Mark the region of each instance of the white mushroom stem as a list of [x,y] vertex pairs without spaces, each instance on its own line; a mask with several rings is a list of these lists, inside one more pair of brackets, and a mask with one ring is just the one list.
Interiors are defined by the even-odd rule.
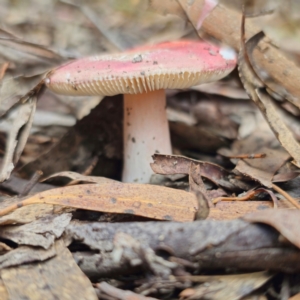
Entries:
[[170,136],[168,122],[166,112],[166,98],[164,89],[141,94],[128,94],[124,95],[124,162],[122,178],[123,182],[130,182],[149,183],[151,177],[153,173],[150,164],[152,161],[152,155],[155,153],[168,154],[172,154],[171,147]]

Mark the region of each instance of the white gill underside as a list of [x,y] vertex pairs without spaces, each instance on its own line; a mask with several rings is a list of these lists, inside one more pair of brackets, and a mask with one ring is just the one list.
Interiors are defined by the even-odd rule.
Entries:
[[[192,72],[180,72],[176,74],[168,74],[144,75],[142,74],[138,77],[95,78],[94,80],[86,82],[76,82],[68,81],[68,83],[62,83],[58,84],[57,89],[58,92],[70,95],[105,95],[110,96],[118,94],[134,94],[141,93],[163,89],[182,89],[203,83],[217,80],[224,76],[224,72],[219,72],[217,75],[215,70],[212,75],[209,71],[204,74],[201,72],[190,73]],[[51,87],[55,90],[57,88]]]

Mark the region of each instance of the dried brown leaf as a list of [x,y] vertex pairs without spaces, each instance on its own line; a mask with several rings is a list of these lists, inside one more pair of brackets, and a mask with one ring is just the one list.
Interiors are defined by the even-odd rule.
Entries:
[[274,175],[274,176],[272,180],[273,183],[284,182],[286,182],[294,179],[299,176],[299,172],[295,172],[291,171],[292,172],[287,172],[281,173]]
[[235,170],[257,181],[263,185],[270,188],[272,187],[272,181],[273,177],[278,170],[287,160],[290,157],[289,154],[280,150],[271,149],[263,147],[259,152],[266,154],[266,157],[259,159],[247,159],[239,160],[234,170]]
[[260,107],[263,107],[263,112],[271,128],[279,141],[286,150],[292,157],[296,166],[300,167],[300,146],[293,134],[286,125],[283,121],[280,115],[273,102],[274,101],[267,92],[263,89],[257,89],[256,92],[258,101],[260,102]]
[[[288,99],[300,99],[300,90],[298,86],[300,75],[300,69],[292,60],[269,41],[263,40],[260,45],[253,53],[257,66],[267,74],[270,75],[277,85],[280,86],[285,93]],[[220,4],[213,9],[205,19],[200,30],[198,32],[200,36],[207,34],[232,47],[239,52],[240,46],[241,13],[237,11],[228,9]],[[178,0],[187,14],[188,18],[195,27],[197,27],[198,20],[206,0],[186,1],[188,0]],[[260,23],[255,19],[247,19],[246,38],[252,37],[252,36],[261,31]]]
[[[255,272],[257,273],[240,274],[234,275],[212,276],[199,276],[204,282],[203,284],[193,287],[194,293],[190,296],[181,299],[193,300],[205,298],[217,300],[229,299],[234,300],[238,300],[247,295],[251,293],[260,287],[268,281],[268,280],[274,276],[265,272]],[[181,295],[185,292],[183,291],[180,295]]]
[[132,214],[157,219],[183,221],[193,221],[197,210],[197,202],[193,194],[184,191],[167,188],[166,187],[141,184],[124,183],[113,181],[111,182],[105,182],[101,184],[91,184],[72,186],[49,190],[29,197],[15,205],[10,206],[0,211],[0,215],[6,214],[21,206],[40,203],[61,205],[70,207],[104,212]]
[[[261,32],[251,37],[246,43],[245,48],[246,54],[248,59],[255,74],[268,89],[281,97],[281,98],[286,99],[291,103],[300,109],[300,102],[296,95],[287,91],[281,83],[290,80],[289,76],[294,76],[290,71],[295,67],[295,63],[291,60],[288,60],[283,63],[280,56],[277,61],[270,60],[270,51],[271,49],[269,45],[263,44],[266,39],[265,34]],[[273,75],[274,73],[269,73],[265,71],[268,69],[267,65],[273,65],[282,70],[280,81]],[[263,52],[265,56],[265,60],[257,60],[257,52]],[[295,71],[295,76],[298,74]]]
[[299,230],[300,210],[285,210],[266,210],[245,215],[243,219],[250,222],[260,223],[264,223],[269,225],[273,227],[279,231],[283,236],[293,244],[299,248],[300,248],[300,234]]
[[212,204],[207,194],[206,188],[204,183],[202,180],[201,176],[198,175],[201,174],[200,167],[200,165],[198,164],[191,163],[190,167],[189,180],[190,191],[192,192],[196,195],[198,202],[198,211],[196,215],[196,220],[201,220],[206,219],[209,214],[209,209],[212,205]]
[[[240,78],[246,90],[251,98],[256,104],[262,112],[265,117],[271,128],[282,145],[293,158],[297,166],[300,166],[300,146],[289,129],[286,126],[272,102],[273,101],[270,95],[266,91],[264,84],[253,69],[253,68],[249,59],[248,52],[248,48],[254,48],[264,35],[261,32],[256,35],[248,40],[246,44],[242,43],[241,50],[239,54],[239,58],[238,62]],[[244,24],[242,24],[242,33],[244,33]]]
[[227,189],[233,190],[240,189],[238,182],[233,182],[229,180],[229,176],[231,173],[227,171],[223,168],[215,164],[196,160],[181,156],[173,155],[168,155],[155,154],[153,157],[154,163],[151,164],[151,167],[154,172],[158,174],[169,175],[180,174],[184,174],[188,175],[189,173],[191,163],[198,165],[200,165],[200,174],[198,175],[208,179],[218,186],[223,187]]

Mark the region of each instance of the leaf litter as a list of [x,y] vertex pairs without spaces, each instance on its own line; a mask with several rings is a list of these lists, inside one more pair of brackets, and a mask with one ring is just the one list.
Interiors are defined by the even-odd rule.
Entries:
[[[290,296],[297,293],[297,277],[293,275],[299,272],[298,209],[299,187],[299,79],[298,16],[294,1],[246,1],[243,9],[234,0],[150,1],[134,0],[103,2],[61,1],[54,3],[31,0],[25,10],[20,0],[13,7],[5,3],[0,14],[6,29],[0,35],[1,114],[4,122],[14,109],[22,112],[9,129],[0,126],[2,134],[0,140],[2,179],[10,179],[1,184],[0,221],[1,227],[0,292],[3,299],[17,299],[27,297],[54,299],[136,299],[203,299],[241,299],[248,295],[277,299],[284,293]],[[142,44],[181,38],[199,39],[197,35],[218,40],[238,51],[242,41],[239,63],[240,82],[237,71],[221,81],[182,92],[168,92],[169,118],[174,155],[155,154],[152,169],[162,176],[158,185],[143,185],[120,183],[122,156],[122,102],[120,97],[88,100],[63,97],[46,92],[39,84],[45,71],[69,59],[102,52],[108,53]],[[31,127],[37,100],[37,111],[51,107],[53,114],[61,112],[78,119],[77,124],[59,122],[54,126],[44,123]],[[246,15],[245,37],[241,34],[242,12]],[[37,172],[44,173],[41,184],[34,176]],[[169,222],[149,222],[149,218],[165,220]],[[55,16],[51,22],[45,15]],[[267,121],[262,118],[253,100]],[[30,8],[31,18],[25,12]],[[158,15],[154,10],[162,12],[164,16]],[[30,110],[25,107],[34,102]],[[249,93],[249,100],[243,88]],[[231,199],[245,201],[224,201]]]

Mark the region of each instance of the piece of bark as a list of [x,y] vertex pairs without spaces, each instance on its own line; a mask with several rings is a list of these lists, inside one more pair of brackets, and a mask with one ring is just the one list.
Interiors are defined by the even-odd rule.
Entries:
[[101,299],[101,294],[103,295],[107,295],[114,298],[122,300],[157,300],[157,298],[147,297],[133,292],[128,290],[123,290],[115,287],[111,285],[104,281],[102,282],[97,284],[97,288],[100,293],[100,298],[98,294],[99,299]]
[[55,245],[57,255],[54,257],[44,262],[37,263],[4,269],[0,273],[5,287],[9,295],[8,299],[11,300],[21,299],[42,300],[42,299],[53,300],[61,299],[62,300],[74,299],[87,300],[94,300],[98,299],[91,283],[81,271],[74,261],[71,254],[64,244],[62,240],[58,240]]
[[78,252],[73,253],[73,257],[76,262],[82,271],[93,281],[95,281],[100,278],[109,277],[113,278],[125,273],[129,275],[139,271],[141,267],[132,267],[124,268],[124,266],[119,263],[114,261],[113,257],[110,252],[105,254],[105,252],[101,253],[88,252],[86,251],[82,252],[78,251]]
[[54,243],[55,239],[60,237],[63,233],[66,227],[69,223],[72,216],[68,213],[58,215],[51,215],[45,216],[39,219],[27,224],[20,226],[4,226],[1,228],[0,237],[5,239],[10,240],[20,245],[27,245],[43,247],[45,249],[49,249]]
[[[164,223],[155,222],[139,223],[118,223],[112,224],[92,223],[88,224],[73,222],[69,225],[66,231],[66,237],[70,240],[76,241],[100,252],[102,257],[95,258],[96,264],[93,268],[94,276],[98,271],[100,276],[108,275],[116,273],[124,274],[132,270],[129,260],[119,259],[119,265],[115,263],[106,273],[108,262],[113,261],[116,255],[116,246],[113,238],[119,233],[124,233],[136,239],[145,247],[149,247],[155,251],[163,250],[173,256],[182,258],[195,264],[200,269],[232,268],[237,269],[262,270],[266,269],[293,272],[300,271],[300,250],[291,245],[279,240],[279,233],[269,226],[257,224],[250,224],[241,220],[221,221],[204,220],[191,223],[176,223],[172,222]],[[84,272],[90,273],[85,267]],[[84,254],[82,260],[86,258]]]
[[52,246],[48,249],[30,247],[26,246],[21,246],[4,254],[0,256],[0,269],[26,264],[39,261],[44,261],[56,255],[55,247],[53,246]]

